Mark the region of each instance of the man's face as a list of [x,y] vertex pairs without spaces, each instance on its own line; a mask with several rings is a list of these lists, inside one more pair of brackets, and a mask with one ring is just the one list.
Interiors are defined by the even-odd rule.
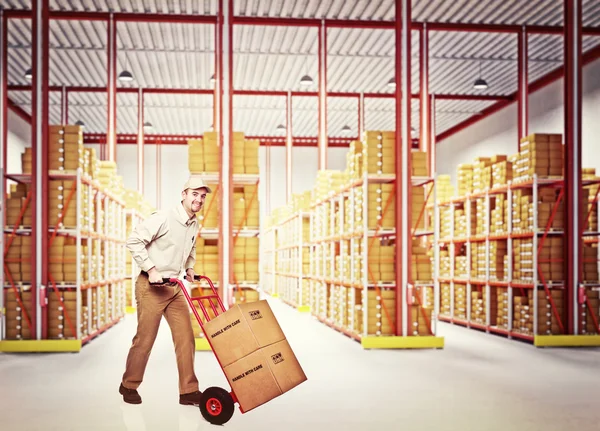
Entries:
[[203,205],[207,194],[207,190],[203,188],[198,189],[188,189],[182,192],[182,203],[185,209],[190,212],[195,213],[199,212]]

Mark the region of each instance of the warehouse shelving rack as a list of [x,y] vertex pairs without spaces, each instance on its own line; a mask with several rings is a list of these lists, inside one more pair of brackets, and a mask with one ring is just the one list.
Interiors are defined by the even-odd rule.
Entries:
[[[47,177],[51,180],[74,182],[70,190],[64,190],[65,198],[62,212],[55,225],[48,228],[48,250],[57,237],[75,238],[76,250],[76,273],[75,280],[59,281],[48,270],[48,288],[42,292],[42,315],[37,317],[42,321],[42,340],[0,340],[0,351],[38,351],[41,343],[47,344],[42,350],[53,351],[79,351],[81,347],[117,323],[124,315],[126,306],[124,286],[125,266],[124,259],[118,258],[124,254],[124,235],[125,217],[124,202],[79,170],[73,171],[50,171]],[[47,301],[56,298],[63,310],[67,310],[60,294],[67,291],[76,293],[76,311],[75,322],[66,312],[64,329],[76,336],[62,339],[48,339],[48,312]],[[13,227],[7,226],[3,230],[10,244],[15,234],[31,236],[31,228],[21,225],[22,217],[30,201],[31,191],[21,209],[17,225]],[[5,267],[5,271],[12,290],[25,313],[29,329],[33,331],[34,324],[29,317],[9,270]],[[74,203],[79,222],[73,227],[61,227],[64,214]],[[88,217],[88,225],[81,223],[79,216],[83,205],[83,199],[87,199],[88,209],[95,205],[94,218]],[[27,184],[31,182],[31,174],[6,174],[5,179]],[[88,242],[87,252],[88,272],[85,280],[82,273],[83,240]],[[103,256],[112,256],[112,262],[103,263]],[[56,263],[72,263],[58,258]],[[21,283],[20,287],[28,287],[31,283]],[[98,298],[102,290],[102,304]],[[95,304],[95,313],[92,312],[91,305]],[[84,297],[88,306],[83,307]],[[86,327],[82,330],[82,323],[87,323]],[[112,217],[113,226],[108,228]],[[3,298],[5,285],[3,276]]]
[[301,312],[310,312],[308,291],[304,290],[304,282],[308,280],[309,274],[304,271],[303,252],[310,247],[309,239],[304,236],[303,224],[305,220],[310,220],[310,212],[304,211],[297,211],[276,225],[267,229],[265,236],[266,248],[263,252],[263,258],[270,263],[270,268],[266,272],[270,277],[270,281],[265,284],[266,293],[279,298],[285,303],[295,308]]
[[[453,199],[449,202],[440,203],[440,208],[450,208],[452,212],[450,238],[440,238],[438,247],[449,245],[450,250],[451,270],[450,277],[438,276],[438,283],[450,283],[450,314],[439,313],[439,320],[463,326],[530,342],[537,346],[569,345],[565,335],[565,317],[560,315],[557,303],[565,299],[568,293],[565,289],[564,280],[544,280],[540,264],[562,263],[553,259],[543,259],[540,254],[543,246],[549,237],[564,237],[564,230],[551,228],[564,194],[564,181],[560,178],[540,178],[535,175],[531,179],[511,181],[504,185]],[[513,211],[513,192],[517,190],[531,190],[533,199],[532,229],[514,228]],[[534,251],[531,255],[531,278],[525,280],[514,279],[514,269],[513,240],[531,239]],[[490,241],[507,241],[508,261],[504,280],[490,280],[489,250]],[[515,307],[513,301],[516,296],[526,296],[527,291],[533,291],[532,331],[522,331],[514,327]],[[504,193],[508,203],[506,230],[502,232],[490,232],[490,199]],[[506,327],[501,327],[493,323],[490,297],[494,288],[506,288],[508,295],[508,314]],[[538,193],[541,188],[552,188],[558,191],[558,196],[552,207],[552,212],[545,226],[538,226]],[[545,294],[549,301],[551,318],[555,319],[561,334],[547,335],[538,334],[540,316],[539,301],[539,294]],[[471,272],[471,246],[480,242],[486,242],[485,279],[473,278]],[[473,200],[485,198],[485,234],[479,236],[471,231],[471,211]],[[472,292],[474,287],[478,289],[485,289],[485,323],[472,321]],[[467,253],[468,278],[460,278],[455,273],[456,244],[465,244]],[[455,237],[454,215],[457,207],[465,205],[467,217],[467,237]],[[456,285],[465,285],[467,306],[465,318],[455,316]],[[588,286],[580,286],[581,301],[585,301],[584,288],[596,287],[595,284]],[[585,342],[594,344],[598,341],[597,337],[588,336]],[[595,238],[597,232],[584,232],[585,238]],[[562,291],[562,299],[552,296],[552,291]],[[584,180],[584,186],[595,184],[594,180]],[[597,206],[597,195],[592,202]]]

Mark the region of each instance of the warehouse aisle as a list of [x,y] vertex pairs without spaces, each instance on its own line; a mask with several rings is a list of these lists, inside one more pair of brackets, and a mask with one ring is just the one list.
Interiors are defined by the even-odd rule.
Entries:
[[[308,381],[281,397],[245,415],[236,412],[226,430],[245,430],[273,429],[290,431],[343,430],[488,430],[596,430],[598,421],[594,403],[600,396],[600,350],[538,350],[528,345],[447,325],[441,325],[440,333],[446,337],[446,349],[439,351],[363,351],[358,344],[275,300],[269,300],[308,377]],[[129,315],[126,320],[84,348],[80,354],[28,355],[0,354],[0,417],[5,431],[45,430],[178,431],[207,430],[213,427],[202,419],[197,408],[178,405],[175,361],[168,327],[164,321],[151,357],[145,382],[139,390],[144,402],[141,406],[125,405],[117,391],[129,344],[135,328],[135,318]],[[197,370],[202,386],[225,385],[226,381],[211,352],[198,352]]]

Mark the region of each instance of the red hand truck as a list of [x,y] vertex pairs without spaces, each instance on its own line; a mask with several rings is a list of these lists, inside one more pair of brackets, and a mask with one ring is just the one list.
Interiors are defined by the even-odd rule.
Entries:
[[[233,391],[228,391],[219,387],[208,387],[202,394],[201,402],[199,407],[202,415],[210,424],[222,425],[229,421],[233,415],[236,404],[238,400]],[[211,280],[205,276],[195,276],[193,281],[200,281],[204,279],[207,281],[212,291],[210,295],[195,297],[191,297],[186,288],[183,284],[182,280],[175,278],[163,278],[163,283],[176,282],[180,286],[192,311],[194,314],[207,339],[212,351],[212,345],[206,332],[201,318],[193,302],[197,302],[207,322],[211,320],[203,301],[208,301],[215,316],[218,316],[226,311],[222,301]],[[223,370],[222,365],[217,355],[215,355],[219,364]],[[216,299],[219,307],[216,307],[214,301]],[[244,412],[240,405],[240,410],[243,415]]]

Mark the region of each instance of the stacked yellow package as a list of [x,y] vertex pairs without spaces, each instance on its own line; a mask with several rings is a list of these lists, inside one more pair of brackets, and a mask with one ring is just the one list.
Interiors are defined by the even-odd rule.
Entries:
[[25,174],[31,174],[32,172],[32,149],[31,147],[27,147],[21,155],[22,173]]
[[452,184],[451,185],[451,180],[450,175],[438,175],[436,182],[436,192],[437,202],[447,202],[451,200],[454,195],[454,188]]
[[491,158],[487,157],[477,157],[473,164],[473,186],[472,191],[476,193],[485,191],[491,187]]
[[452,298],[451,291],[451,285],[447,283],[441,283],[440,286],[441,297],[440,304],[440,314],[450,316],[452,311],[451,302]]
[[504,233],[508,232],[508,201],[505,194],[500,194],[498,195],[492,196],[491,200],[490,200],[492,208],[491,213],[490,230],[490,234],[495,234]]
[[233,195],[233,223],[234,229],[239,229],[245,227],[259,228],[259,216],[258,185],[249,185],[247,186],[235,187]]
[[83,132],[80,126],[65,125],[63,126],[49,126],[49,142],[48,167],[50,171],[74,171],[83,167],[83,155],[84,151],[83,144]]
[[485,297],[485,291],[482,292],[478,291],[471,291],[471,321],[482,324],[486,324],[486,313],[484,295]]
[[366,172],[373,174],[395,174],[395,132],[366,131],[365,136],[365,140],[363,156],[363,171],[366,166]]
[[80,326],[81,337],[87,335],[87,324],[86,320],[87,312],[87,307],[83,307],[77,311],[76,295],[76,291],[61,291],[59,299],[55,292],[50,293],[48,299],[48,339],[75,339],[77,336],[76,332],[77,316],[78,311],[81,315]]
[[364,149],[363,144],[360,140],[350,142],[349,150],[346,159],[346,167],[348,174],[351,179],[358,179],[362,178],[364,165]]
[[507,261],[508,257],[507,242],[499,240],[500,241],[490,241],[489,252],[489,276],[490,280],[499,281],[505,281],[507,277]]
[[56,227],[61,228],[76,228],[78,223],[82,226],[88,227],[89,208],[85,205],[81,212],[77,214],[77,194],[80,194],[80,202],[87,201],[86,197],[87,189],[82,183],[77,191],[77,182],[73,180],[65,181],[49,180],[48,204],[49,210],[48,218],[49,226],[52,228]]
[[[201,228],[218,228],[218,217],[220,212],[220,208],[218,194],[218,185],[214,184],[206,184],[212,189],[212,193],[207,194],[205,202],[202,209],[197,213],[197,217]],[[238,201],[241,196],[237,195]]]
[[473,192],[473,165],[469,164],[460,164],[458,167],[458,196],[465,196]]
[[[367,333],[374,335],[393,335],[395,332],[396,306],[396,292],[392,289],[379,289],[379,291],[372,289],[368,289],[367,298],[363,298],[363,304],[367,304],[367,314],[368,322]],[[359,321],[362,321],[362,313],[360,313]]]
[[368,200],[367,204],[368,212],[368,225],[369,229],[375,229],[379,226],[389,229],[395,227],[395,203],[394,184],[368,184]]
[[428,177],[427,160],[427,153],[420,151],[412,151],[411,154],[412,172],[412,176],[423,177]]
[[196,260],[194,268],[195,274],[204,275],[210,278],[213,283],[217,284],[219,279],[219,261],[218,240],[214,239],[196,238]]
[[508,329],[509,319],[509,297],[507,288],[497,288],[496,293],[497,300],[496,317],[497,315],[496,324],[500,328]]
[[583,244],[583,281],[589,283],[598,283],[599,279],[599,263],[598,246],[594,244]]
[[452,270],[451,259],[448,250],[440,250],[440,276],[446,278],[450,278],[451,276],[451,268]]
[[[31,227],[32,221],[32,214],[31,209],[33,196],[31,197],[29,202],[25,208],[25,205],[27,201],[27,196],[30,191],[30,184],[17,183],[19,184],[10,184],[10,192],[6,199],[6,207],[5,211],[6,215],[6,227],[13,228],[16,226]],[[25,209],[21,218],[19,217],[24,206]]]
[[7,340],[23,340],[32,339],[32,332],[35,331],[35,322],[31,322],[32,298],[31,287],[20,287],[16,286],[16,291],[12,288],[2,290],[4,295],[5,321],[5,336]]
[[203,155],[203,172],[217,173],[220,169],[220,148],[218,144],[218,132],[204,132],[203,147],[202,153]]
[[232,139],[232,151],[233,149],[232,158],[232,169],[233,174],[245,174],[245,149],[246,145],[244,137],[244,133],[238,132],[234,132]]
[[424,187],[418,186],[413,186],[411,190],[412,211],[411,218],[411,226],[412,230],[425,228],[425,219],[427,216],[425,208],[426,191]]
[[503,155],[497,155],[492,158],[491,162],[492,164],[492,187],[498,187],[504,185],[513,180],[513,166],[512,162],[508,161],[507,156]]
[[431,327],[433,308],[425,308],[418,305],[410,305],[410,320],[409,325],[410,331],[410,335],[417,336],[427,336],[431,335]]
[[517,170],[517,175],[521,180],[526,179],[531,179],[535,174],[539,177],[559,177],[563,175],[563,153],[562,136],[559,134],[533,134],[521,139],[520,158]]
[[454,317],[462,319],[467,319],[467,292],[466,285],[462,284],[454,284]]
[[419,238],[414,238],[412,244],[412,260],[411,264],[412,278],[413,282],[419,284],[428,283],[433,280],[432,261],[427,249]]
[[463,238],[467,237],[467,216],[465,213],[464,209],[456,209],[454,213],[454,238]]

